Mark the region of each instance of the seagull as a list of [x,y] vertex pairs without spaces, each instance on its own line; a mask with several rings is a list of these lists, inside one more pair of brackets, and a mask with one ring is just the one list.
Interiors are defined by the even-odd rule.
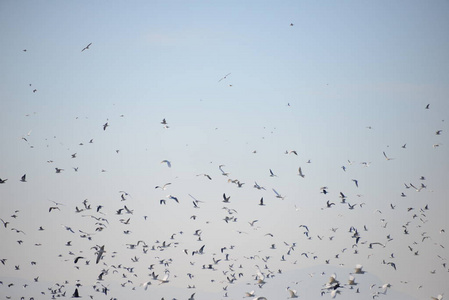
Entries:
[[6,183],[5,182],[9,179],[1,179],[0,177],[0,184]]
[[104,247],[106,246],[104,244],[103,247],[102,245],[96,253],[97,254],[96,263],[97,264],[98,264],[103,254],[104,253],[105,253]]
[[169,168],[171,168],[171,162],[167,160],[164,160],[160,162],[162,163],[166,163]]
[[386,154],[384,150],[383,153],[383,154],[387,161],[388,160],[392,160],[395,158],[389,158]]
[[161,188],[161,186],[156,186],[155,189],[159,188],[163,190],[165,190],[169,184],[170,186],[171,184],[172,183],[168,183],[164,184]]
[[254,187],[255,188],[259,190],[264,190],[266,189],[258,184],[256,183],[258,182],[255,182]]
[[354,179],[351,180],[355,183],[356,187],[358,187],[358,180]]
[[22,182],[26,182],[26,174],[25,174],[21,177],[20,181]]
[[288,287],[287,288],[287,292],[288,290],[290,297],[288,298],[298,298],[297,291],[295,290],[293,290]]
[[425,109],[429,109],[430,108],[430,104],[427,104],[425,108]]
[[229,199],[230,201],[230,196],[227,197],[224,192],[223,195],[223,201],[221,202],[229,203],[230,202]]
[[167,283],[169,282],[168,277],[169,279],[169,273],[166,273],[163,279],[158,279],[160,282],[160,284]]
[[230,174],[228,173],[223,171],[225,170],[221,169],[226,165],[219,165],[219,168],[222,173],[223,176],[227,176]]
[[81,296],[79,296],[79,293],[77,288],[76,288],[72,296],[72,298],[81,298]]
[[260,199],[259,206],[265,206],[264,202],[263,201],[263,197]]
[[90,47],[92,43],[90,43],[80,51],[83,52],[85,50],[89,49],[89,47]]
[[177,197],[171,195],[167,195],[167,198],[174,200],[178,203],[179,203],[179,199],[178,201]]
[[219,82],[227,78],[227,76],[228,76],[232,73],[229,73],[227,74],[220,79],[219,79],[218,83]]
[[302,177],[303,179],[305,176],[302,172],[302,170],[300,166],[298,170],[298,175]]
[[437,135],[441,135],[441,132],[444,130],[438,130],[434,133]]
[[166,121],[165,117],[161,122],[161,124],[166,125],[168,124]]
[[103,126],[103,130],[107,130],[106,129],[109,125],[107,121]]
[[275,194],[276,194],[276,198],[280,198],[280,199],[284,200],[285,196],[281,196],[273,187],[272,189]]
[[363,266],[361,264],[357,264],[355,267],[355,274],[363,274],[366,272],[362,270]]
[[277,174],[276,176],[270,168],[269,172],[270,170],[270,177],[277,177]]

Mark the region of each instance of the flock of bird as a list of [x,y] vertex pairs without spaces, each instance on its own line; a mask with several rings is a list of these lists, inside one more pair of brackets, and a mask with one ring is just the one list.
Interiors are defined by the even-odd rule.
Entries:
[[[48,229],[36,224],[33,232],[23,230],[23,211],[0,211],[2,241],[13,238],[18,242],[13,245],[5,243],[0,244],[0,256],[24,247],[28,247],[29,261],[20,261],[15,257],[0,257],[0,273],[16,272],[18,277],[29,281],[21,286],[9,276],[0,282],[0,294],[7,299],[55,299],[66,297],[100,299],[116,299],[117,289],[127,289],[127,299],[135,299],[132,293],[141,290],[149,293],[148,299],[156,299],[150,294],[165,286],[184,287],[187,300],[200,299],[204,289],[219,292],[221,299],[247,298],[257,300],[268,299],[265,292],[275,279],[282,279],[286,270],[300,269],[301,264],[342,267],[342,274],[321,272],[322,284],[316,290],[316,297],[344,298],[352,294],[368,295],[373,299],[385,297],[396,283],[362,284],[364,276],[372,271],[360,265],[371,258],[387,272],[398,272],[402,265],[396,260],[397,252],[404,252],[403,248],[393,243],[394,239],[413,241],[405,247],[410,260],[419,263],[421,252],[444,250],[447,245],[432,243],[435,234],[446,234],[443,227],[439,233],[427,232],[426,225],[431,206],[425,203],[420,207],[405,207],[394,200],[388,208],[376,209],[372,215],[379,223],[377,235],[370,235],[371,227],[346,224],[346,228],[319,228],[302,223],[300,203],[295,203],[296,227],[291,229],[290,242],[277,237],[276,228],[264,225],[263,216],[286,205],[289,196],[278,191],[276,186],[265,187],[250,179],[243,181],[232,176],[233,172],[223,164],[217,164],[215,173],[192,174],[192,180],[203,180],[214,189],[214,183],[227,184],[226,190],[207,200],[197,199],[195,190],[178,191],[175,187],[180,181],[174,176],[172,182],[154,182],[151,189],[160,196],[152,201],[158,204],[160,213],[170,215],[167,219],[173,232],[158,229],[167,225],[151,224],[156,228],[147,234],[140,228],[151,222],[151,213],[133,197],[133,191],[116,190],[116,199],[101,201],[85,199],[76,203],[68,203],[62,198],[59,203],[50,199],[44,219],[52,218],[54,225],[49,237],[56,231],[68,240],[49,240],[42,237]],[[322,206],[314,212],[318,216],[325,211],[335,218],[355,210],[364,210],[367,204],[354,202],[363,195],[356,194],[362,182],[352,177],[353,191],[336,191],[324,185],[315,193]],[[34,261],[35,248],[57,248],[61,253],[54,258],[49,250],[47,259],[58,261],[58,281],[44,288],[39,284],[43,275],[39,275],[40,265],[46,265],[45,261]],[[286,282],[277,299],[301,298],[301,282]],[[297,174],[290,174],[303,184],[307,184],[308,172],[314,164],[309,160],[295,160]],[[47,161],[55,176],[64,176],[70,171],[82,175],[83,170],[69,165],[55,167],[53,160]],[[10,174],[0,174],[0,190],[15,181],[27,184],[34,179],[24,174],[17,178],[11,178]],[[384,209],[406,211],[407,221],[397,225],[385,216]],[[423,193],[427,191],[426,177],[416,178],[421,184],[404,183],[402,198],[407,196],[406,191],[410,189]],[[434,254],[441,263],[429,270],[430,274],[449,272],[446,255]],[[176,173],[176,159],[157,161],[162,173],[166,167]],[[80,277],[74,282],[64,277],[68,274],[95,274],[94,283]],[[274,180],[287,174],[278,174],[274,165],[266,170],[265,179]],[[237,189],[250,190],[254,195],[253,199],[239,199]],[[240,205],[241,201],[252,201],[251,209],[259,218],[248,218],[248,208]],[[212,208],[221,212],[222,220],[209,220],[208,216]],[[253,240],[259,247],[255,253],[247,253],[245,244]],[[341,168],[345,175],[357,164],[349,159]],[[244,294],[235,295],[233,287],[239,284],[249,288]],[[34,284],[40,290],[36,296],[23,296]],[[287,150],[278,154],[301,158],[297,150]],[[99,126],[104,134],[110,134],[110,120]],[[78,151],[67,156],[72,164],[81,158]],[[321,252],[322,247],[334,253],[333,257],[324,257]],[[435,295],[428,295],[430,299],[443,299],[443,294],[435,290]],[[170,130],[168,121],[161,117],[162,130]],[[390,163],[395,159],[384,153],[378,153]],[[388,233],[387,227],[396,226],[396,235]],[[23,264],[31,264],[31,271],[22,272]],[[369,167],[372,162],[360,162],[358,168]],[[70,221],[78,226],[69,225],[62,213],[70,216]],[[24,140],[24,145],[30,145],[30,132]],[[41,215],[36,214],[32,223],[40,221]],[[229,73],[219,79],[219,83],[229,77]],[[91,42],[80,51],[90,50]],[[343,260],[355,262],[351,265],[344,265]],[[434,133],[439,136],[444,132],[439,129]],[[86,136],[90,145],[95,140]],[[433,144],[434,149],[441,144]],[[191,271],[183,273],[186,268]]]

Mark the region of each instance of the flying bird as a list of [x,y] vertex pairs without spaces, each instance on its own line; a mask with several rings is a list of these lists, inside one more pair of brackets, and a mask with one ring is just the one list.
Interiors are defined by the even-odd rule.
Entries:
[[302,177],[303,179],[305,176],[302,172],[302,170],[300,166],[298,170],[298,175]]
[[171,168],[171,162],[167,160],[164,160],[160,162],[162,163],[166,163],[169,168]]
[[388,160],[392,160],[395,158],[389,158],[386,154],[384,150],[383,153],[383,154],[387,161]]
[[227,76],[228,76],[232,73],[229,73],[227,74],[220,79],[219,79],[218,83],[219,82],[227,78]]
[[96,260],[96,264],[98,264],[102,256],[105,252],[104,247],[105,249],[105,245],[102,246],[98,248],[100,249],[96,252],[97,255]]
[[81,51],[82,52],[85,50],[89,49],[89,47],[90,47],[92,43],[89,43],[88,45],[84,47]]
[[20,181],[22,182],[26,182],[26,174],[25,174],[21,177]]

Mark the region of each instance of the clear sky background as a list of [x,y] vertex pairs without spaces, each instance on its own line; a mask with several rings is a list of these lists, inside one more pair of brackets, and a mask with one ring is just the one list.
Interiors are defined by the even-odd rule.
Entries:
[[[383,290],[381,286],[390,282],[391,288],[380,299],[429,299],[440,294],[449,295],[448,238],[449,147],[449,3],[445,1],[213,1],[0,1],[0,179],[8,179],[0,185],[0,260],[0,297],[51,299],[50,288],[71,297],[78,282],[81,297],[99,299],[187,299],[195,292],[194,299],[241,299],[249,290],[269,299],[288,299],[287,287],[297,290],[301,299],[319,299],[327,280],[334,272],[343,287],[337,298],[351,299],[370,298]],[[351,289],[346,280],[359,263],[366,272],[354,275],[358,284]],[[97,265],[94,246],[104,246],[106,251]],[[153,271],[160,279],[169,273],[169,282],[161,284],[150,276]],[[261,288],[256,280],[258,266],[266,279]],[[351,226],[357,229],[361,239],[354,239]],[[134,213],[116,213],[125,206]],[[230,197],[230,203],[223,203],[223,193]],[[191,255],[205,245],[203,254]],[[154,187],[170,183],[164,191]],[[109,287],[107,296],[101,293],[103,287]],[[240,188],[229,179],[244,183]],[[140,284],[150,281],[147,291]],[[195,209],[192,196],[200,201]],[[254,189],[255,182],[266,189]],[[167,198],[173,194],[180,202]],[[299,166],[305,178],[298,176]],[[262,196],[265,206],[258,205]],[[26,173],[26,182],[19,181]]]

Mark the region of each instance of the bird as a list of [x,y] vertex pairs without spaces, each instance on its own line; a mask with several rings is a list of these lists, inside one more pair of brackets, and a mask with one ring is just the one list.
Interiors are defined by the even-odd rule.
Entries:
[[363,274],[366,273],[362,270],[363,266],[361,264],[357,264],[355,267],[355,272],[353,273],[358,274]]
[[167,198],[174,200],[178,203],[179,203],[179,201],[177,197],[171,195],[167,195]]
[[263,196],[260,200],[259,205],[260,206],[265,206],[263,199]]
[[81,51],[82,52],[85,50],[89,49],[89,47],[90,47],[92,43],[89,43],[88,45],[84,47]]
[[167,183],[162,186],[156,186],[155,189],[160,188],[160,189],[165,190],[169,184],[170,186],[171,184],[172,183]]
[[76,288],[72,296],[72,298],[81,298],[81,296],[79,296],[78,288]]
[[26,182],[26,174],[25,174],[21,177],[20,181],[22,182]]
[[388,160],[392,160],[395,158],[389,158],[386,154],[384,150],[383,153],[383,154],[387,161]]
[[56,173],[62,173],[60,172],[64,170],[65,169],[55,168]]
[[103,127],[104,132],[109,125],[108,122],[106,122],[103,126]]
[[429,109],[430,108],[430,104],[427,104],[425,107],[425,109]]
[[293,290],[288,287],[287,286],[287,290],[289,294],[289,298],[298,298],[297,291],[295,290]]
[[298,175],[302,177],[303,179],[305,176],[302,172],[302,170],[300,166],[298,170]]
[[96,253],[97,255],[96,260],[96,264],[98,264],[102,256],[105,252],[105,245],[104,245],[100,247],[99,247],[98,251]]
[[229,73],[227,74],[217,81],[219,82],[227,78],[227,76],[228,76],[232,73]]
[[275,175],[271,169],[269,169],[270,175],[270,177],[277,177],[277,175]]
[[355,183],[356,187],[358,187],[358,180],[354,179],[351,180]]
[[231,202],[228,200],[230,200],[230,196],[227,197],[224,192],[223,195],[223,201],[221,202],[227,203]]
[[274,188],[272,189],[275,194],[276,194],[276,198],[280,198],[280,199],[284,200],[285,196],[281,196],[281,194],[279,194]]
[[0,184],[6,183],[5,182],[9,179],[1,179],[0,177]]
[[171,162],[167,160],[164,160],[160,162],[162,163],[166,163],[169,168],[171,168]]

